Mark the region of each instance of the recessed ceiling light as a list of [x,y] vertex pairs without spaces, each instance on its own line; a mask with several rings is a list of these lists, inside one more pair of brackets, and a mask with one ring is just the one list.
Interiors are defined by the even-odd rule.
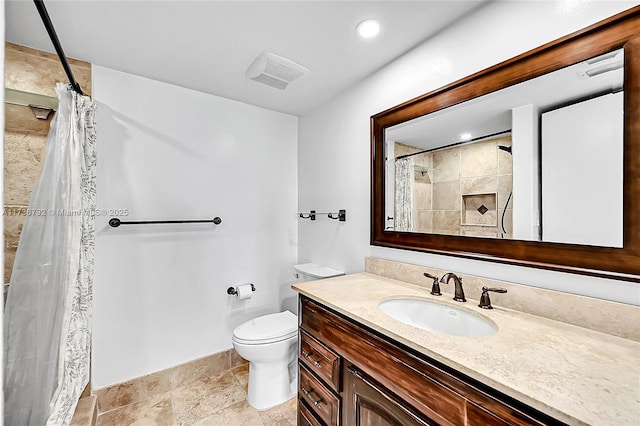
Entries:
[[471,139],[472,137],[471,133],[462,133],[460,136],[460,140],[462,141],[466,141]]
[[356,30],[359,35],[364,38],[371,38],[375,36],[379,33],[380,29],[380,25],[378,21],[374,19],[366,19],[358,24]]

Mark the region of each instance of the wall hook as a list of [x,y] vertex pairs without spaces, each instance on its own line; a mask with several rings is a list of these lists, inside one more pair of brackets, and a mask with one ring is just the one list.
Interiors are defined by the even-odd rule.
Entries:
[[316,211],[314,210],[312,210],[306,215],[306,217],[304,213],[299,213],[299,217],[305,219],[309,219],[313,221],[317,220],[316,219]]
[[331,219],[339,219],[339,221],[346,221],[346,210],[339,210],[339,211],[336,216],[336,213],[328,213],[328,217]]

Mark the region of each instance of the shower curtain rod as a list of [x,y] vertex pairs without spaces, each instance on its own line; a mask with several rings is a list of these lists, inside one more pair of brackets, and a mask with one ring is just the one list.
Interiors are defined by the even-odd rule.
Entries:
[[79,84],[75,79],[67,59],[61,45],[46,8],[43,0],[34,0],[35,5],[39,13],[45,27],[62,65],[69,80],[71,86],[74,91],[81,95],[84,95]]
[[453,147],[459,145],[475,142],[508,133],[511,133],[512,129],[508,129],[503,131],[502,131],[491,134],[486,135],[467,140],[454,143],[440,147],[434,148],[413,153],[399,156],[395,158],[395,161],[413,156],[422,154],[434,151]]

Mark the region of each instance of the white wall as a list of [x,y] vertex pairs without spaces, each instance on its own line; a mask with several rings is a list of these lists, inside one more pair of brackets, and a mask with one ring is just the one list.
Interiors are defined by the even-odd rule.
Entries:
[[639,2],[605,2],[593,1],[533,2],[516,1],[512,2],[492,2],[430,39],[367,79],[311,113],[300,118],[298,157],[299,181],[299,208],[347,208],[347,222],[339,226],[335,224],[301,222],[299,228],[299,261],[315,261],[350,273],[362,271],[365,256],[373,256],[470,274],[631,303],[640,304],[640,287],[636,284],[569,274],[378,247],[369,246],[370,208],[370,116],[412,98],[577,30],[633,6]]
[[[288,287],[297,258],[297,118],[291,116],[100,67],[93,66],[93,95],[98,104],[98,209],[128,209],[130,215],[103,213],[96,220],[96,257],[94,295],[93,386],[99,388],[231,348],[231,332],[239,324],[255,316],[279,311],[281,300],[292,293]],[[222,225],[139,225],[110,228],[106,222],[113,216],[133,220],[191,219],[221,217]],[[258,290],[250,301],[238,301],[226,294],[226,287],[253,282]]]

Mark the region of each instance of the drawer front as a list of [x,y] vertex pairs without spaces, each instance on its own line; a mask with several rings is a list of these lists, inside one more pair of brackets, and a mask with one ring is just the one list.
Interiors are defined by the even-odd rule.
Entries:
[[307,407],[301,398],[298,402],[298,411],[297,426],[324,426]]
[[313,372],[322,379],[337,392],[339,392],[340,376],[340,357],[332,351],[303,331],[301,331],[300,350],[299,359],[309,370]]
[[335,395],[310,373],[305,368],[302,363],[300,366],[299,389],[299,398],[304,401],[313,413],[326,424],[330,426],[338,426],[340,413],[340,401],[339,397]]

